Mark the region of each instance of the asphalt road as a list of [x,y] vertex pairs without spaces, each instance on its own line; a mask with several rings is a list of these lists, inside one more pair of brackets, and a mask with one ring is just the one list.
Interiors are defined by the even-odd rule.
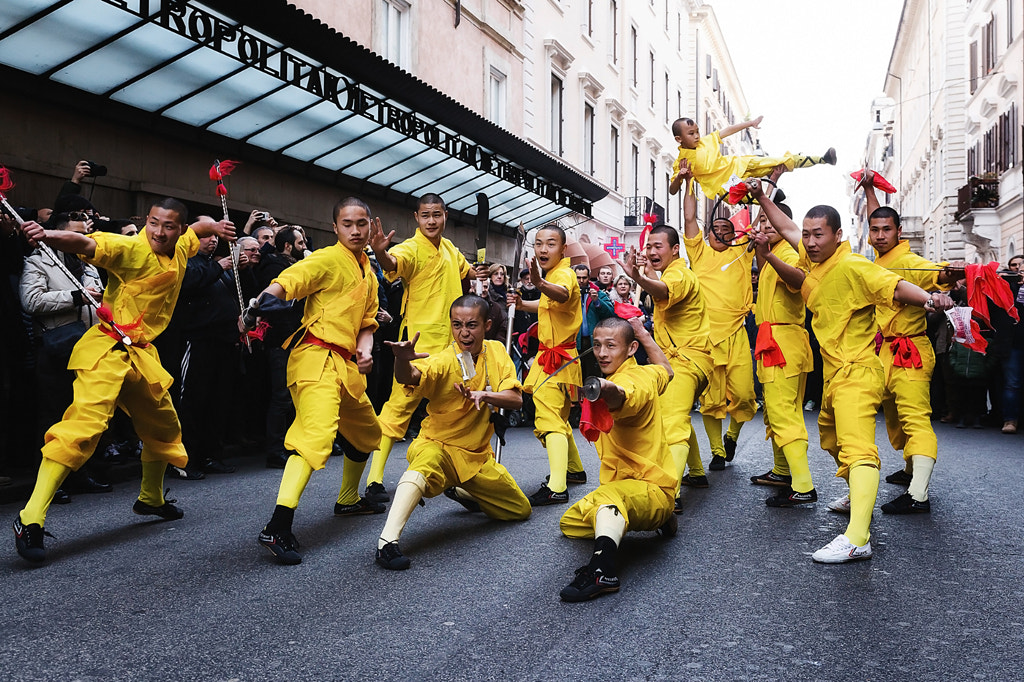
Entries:
[[[846,519],[828,511],[825,504],[845,491],[829,455],[812,446],[810,463],[821,501],[808,509],[783,510],[764,507],[770,489],[749,485],[748,476],[768,470],[771,454],[757,420],[742,432],[736,461],[723,472],[710,472],[712,488],[688,491],[677,538],[665,542],[651,533],[628,534],[620,551],[621,592],[582,604],[562,604],[557,595],[589,557],[591,542],[565,539],[557,530],[560,507],[539,508],[524,524],[501,524],[470,513],[441,496],[415,511],[400,544],[414,564],[408,572],[390,573],[373,564],[373,549],[385,517],[334,518],[332,510],[340,480],[340,460],[313,475],[296,515],[295,533],[304,546],[301,566],[279,566],[255,538],[273,508],[280,472],[261,468],[262,458],[242,460],[237,474],[169,484],[187,515],[178,522],[151,522],[130,513],[137,484],[120,483],[113,494],[76,497],[73,504],[50,509],[47,565],[33,569],[16,556],[10,534],[0,565],[4,595],[0,609],[0,680],[1019,680],[1023,677],[1024,567],[1022,556],[1024,438],[990,431],[958,430],[936,423],[941,451],[931,490],[931,515],[893,518],[875,510],[872,561],[830,566],[812,564],[809,554],[844,530]],[[546,457],[528,430],[516,429],[502,460],[529,494],[546,475]],[[576,434],[592,483],[569,489],[575,500],[596,485],[597,452]],[[404,469],[404,445],[398,445],[386,470],[385,483],[391,491]],[[877,429],[884,476],[901,465]],[[904,491],[882,482],[879,505]],[[5,504],[0,517],[12,520],[20,505]],[[818,437],[811,413],[807,416],[813,445]],[[697,426],[707,462],[706,437]]]

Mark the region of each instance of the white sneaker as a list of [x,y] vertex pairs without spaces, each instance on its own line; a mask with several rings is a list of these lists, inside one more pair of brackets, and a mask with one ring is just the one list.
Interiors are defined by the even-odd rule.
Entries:
[[850,514],[851,505],[849,495],[847,495],[830,502],[827,506],[830,511],[846,514]]
[[819,563],[843,563],[852,561],[870,559],[872,555],[872,549],[869,541],[863,546],[854,546],[844,534],[840,534],[824,547],[813,553],[812,560]]

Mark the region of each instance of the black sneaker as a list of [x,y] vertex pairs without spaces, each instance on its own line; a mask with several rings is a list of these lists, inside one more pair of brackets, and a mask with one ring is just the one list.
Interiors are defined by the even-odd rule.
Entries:
[[184,468],[178,467],[168,464],[166,475],[175,478],[183,480],[201,480],[205,478],[205,474],[199,469],[187,466]]
[[726,458],[714,454],[708,466],[708,470],[715,471],[721,471],[725,469]]
[[383,514],[386,510],[385,504],[369,501],[364,498],[360,498],[355,504],[348,505],[344,505],[336,503],[334,507],[334,516],[340,516]]
[[[585,484],[587,481],[587,475],[585,470],[583,471],[575,472],[567,471],[566,476],[566,480],[567,484]],[[551,476],[549,475],[545,477],[545,483],[549,482]]]
[[681,497],[676,497],[674,501],[674,505],[673,514],[676,515],[681,515],[684,511]]
[[22,558],[31,563],[40,564],[45,561],[44,536],[54,537],[38,524],[23,524],[19,516],[16,516],[13,526],[17,552]]
[[928,500],[922,501],[917,501],[913,499],[909,493],[905,493],[880,507],[883,513],[896,515],[907,514],[930,513],[930,503]]
[[[678,522],[674,515],[680,512],[674,512],[665,523],[656,530],[657,534],[666,540],[675,537],[678,531]],[[677,509],[678,507],[678,498],[677,500]]]
[[455,487],[449,487],[443,491],[445,496],[458,503],[470,512],[480,512],[481,510],[479,503],[472,499],[460,497]]
[[766,499],[765,504],[770,507],[788,508],[804,504],[808,504],[816,502],[818,498],[815,488],[808,492],[798,493],[787,487],[781,490],[773,496]]
[[364,492],[364,497],[362,498],[374,503],[386,503],[390,501],[390,497],[383,483],[373,482],[368,484]]
[[70,504],[72,501],[70,494],[62,488],[58,488],[53,497],[51,504]]
[[696,488],[709,488],[709,482],[706,475],[696,476],[689,474],[685,474],[680,481],[681,485]]
[[837,159],[836,150],[830,147],[822,157],[822,162],[826,164],[832,165],[836,165]]
[[569,500],[568,491],[556,492],[551,491],[546,484],[542,484],[537,492],[530,496],[528,498],[532,507],[560,504],[567,504]]
[[206,460],[202,465],[202,469],[205,474],[228,474],[236,472],[236,468],[223,462],[211,458]]
[[177,520],[183,518],[184,512],[173,504],[177,500],[165,500],[164,504],[158,507],[152,506],[140,500],[136,500],[131,510],[138,515],[153,515],[158,516],[166,520]]
[[391,542],[376,550],[375,561],[379,566],[388,570],[404,570],[408,569],[411,563],[409,559],[402,554],[400,550],[397,542]]
[[783,475],[777,474],[773,471],[768,471],[767,473],[750,477],[751,483],[756,485],[777,486],[788,488],[792,482],[792,477],[788,475]]
[[298,551],[299,544],[297,540],[291,532],[281,533],[271,533],[265,528],[260,533],[258,537],[259,544],[267,548],[277,558],[280,563],[287,565],[296,565],[302,562],[302,558]]
[[727,434],[723,438],[723,445],[726,453],[725,458],[725,462],[732,462],[735,456],[737,445],[737,441]]
[[580,568],[575,571],[576,578],[560,592],[561,600],[568,602],[580,602],[595,598],[603,594],[617,592],[620,586],[619,579],[613,575],[607,575],[600,569],[594,569],[588,565]]
[[912,479],[912,474],[901,469],[885,477],[885,482],[892,484],[904,486],[909,486]]

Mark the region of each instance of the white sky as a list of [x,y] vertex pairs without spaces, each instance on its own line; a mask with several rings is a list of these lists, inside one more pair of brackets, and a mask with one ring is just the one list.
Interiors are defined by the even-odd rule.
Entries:
[[848,173],[858,169],[871,124],[870,105],[875,96],[881,94],[903,3],[899,0],[712,0],[709,4],[714,8],[749,107],[749,117],[765,116],[760,128],[761,145],[769,155],[779,155],[787,151],[820,155],[830,146],[837,148],[837,166],[818,165],[785,175],[781,182],[798,223],[808,208],[819,203],[835,206],[849,226]]

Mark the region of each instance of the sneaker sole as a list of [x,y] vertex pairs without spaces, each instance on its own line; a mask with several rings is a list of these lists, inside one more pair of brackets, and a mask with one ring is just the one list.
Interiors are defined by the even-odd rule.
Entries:
[[870,560],[873,555],[848,557],[833,559],[819,559],[812,556],[812,560],[814,563],[827,564],[831,565],[836,564],[851,563],[859,561]]
[[531,507],[547,506],[551,506],[561,504],[568,504],[569,500],[567,499],[562,500],[556,499],[552,499],[548,498],[543,500],[535,500],[531,499],[530,502]]
[[300,564],[302,560],[301,556],[288,557],[286,552],[275,546],[267,544],[258,539],[258,543],[269,551],[281,563],[285,565],[296,565]]
[[334,512],[334,516],[339,517],[372,515],[385,513],[386,509],[360,508],[362,509],[341,511],[335,510]]
[[607,586],[586,595],[567,595],[560,593],[560,597],[562,601],[570,603],[579,603],[591,600],[603,595],[619,592],[620,586]]
[[782,487],[787,487],[791,486],[791,481],[778,481],[760,478],[751,478],[751,484],[763,486]]

